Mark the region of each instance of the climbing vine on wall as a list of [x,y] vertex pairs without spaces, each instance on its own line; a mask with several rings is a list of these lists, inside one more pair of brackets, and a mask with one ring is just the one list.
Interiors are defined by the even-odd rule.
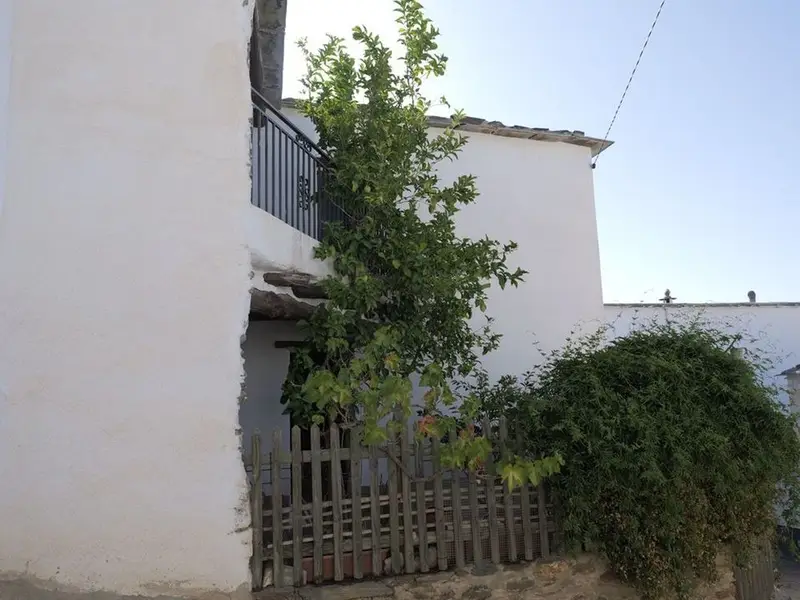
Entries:
[[[395,0],[401,54],[396,61],[391,49],[376,35],[356,26],[351,37],[364,53],[358,60],[349,52],[343,40],[332,36],[320,50],[312,52],[301,42],[307,63],[303,112],[315,123],[320,145],[331,157],[330,183],[325,190],[325,201],[335,202],[347,215],[345,222],[328,224],[315,256],[332,263],[334,274],[323,282],[329,301],[306,322],[307,346],[298,350],[284,388],[284,401],[295,422],[308,424],[336,420],[362,425],[366,443],[380,443],[394,433],[392,429],[419,409],[425,416],[418,424],[419,435],[442,437],[459,423],[469,421],[477,409],[474,396],[457,394],[451,382],[471,376],[481,356],[495,349],[500,341],[487,316],[485,326],[474,328],[473,316],[486,311],[489,287],[517,286],[526,272],[507,264],[516,244],[487,238],[469,239],[459,235],[454,222],[460,209],[478,200],[475,177],[465,174],[445,185],[436,173],[438,163],[455,160],[467,141],[456,129],[463,115],[456,113],[451,126],[431,137],[427,120],[432,104],[421,92],[426,79],[443,76],[448,59],[437,51],[438,32],[416,0]],[[443,459],[454,467],[478,467],[490,449],[486,440],[465,427],[454,442],[445,446]],[[540,460],[512,461],[503,468],[509,484],[550,474],[561,464],[557,456]],[[390,416],[403,416],[385,424]]]

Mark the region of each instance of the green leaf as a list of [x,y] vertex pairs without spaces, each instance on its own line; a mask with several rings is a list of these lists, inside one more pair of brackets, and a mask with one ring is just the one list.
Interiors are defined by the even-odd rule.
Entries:
[[522,467],[512,464],[506,464],[501,466],[501,479],[507,486],[509,490],[513,490],[519,487],[523,484],[525,477]]

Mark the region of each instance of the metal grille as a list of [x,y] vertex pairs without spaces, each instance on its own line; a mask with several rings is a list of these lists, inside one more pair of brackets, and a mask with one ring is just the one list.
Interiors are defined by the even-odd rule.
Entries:
[[256,91],[252,89],[253,113],[251,152],[252,186],[251,203],[314,239],[321,240],[326,222],[345,221],[346,213],[331,199],[330,186],[332,175],[329,156]]

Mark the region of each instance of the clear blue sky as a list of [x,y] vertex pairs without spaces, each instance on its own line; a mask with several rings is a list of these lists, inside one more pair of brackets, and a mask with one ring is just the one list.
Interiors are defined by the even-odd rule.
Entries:
[[[800,177],[794,176],[800,125],[800,0],[668,0],[610,138],[617,143],[601,156],[594,174],[604,293],[606,302],[655,301],[668,286],[679,301],[745,301],[747,291],[754,288],[760,301],[800,301],[800,206]],[[441,48],[450,59],[448,74],[434,87],[470,115],[515,124],[562,129],[579,129],[598,137],[604,134],[660,0],[422,0],[428,14],[442,31]],[[358,22],[394,39],[390,0],[289,0],[287,43],[306,35],[313,44],[326,32],[344,34]],[[300,62],[295,50],[288,48],[286,94],[297,94]]]

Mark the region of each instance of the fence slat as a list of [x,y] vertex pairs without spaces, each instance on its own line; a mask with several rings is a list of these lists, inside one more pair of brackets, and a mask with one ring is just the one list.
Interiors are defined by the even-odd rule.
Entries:
[[[507,531],[508,559],[511,562],[517,562],[518,558],[517,553],[516,534],[514,520],[514,515],[513,498],[512,493],[508,485],[503,484],[504,510]],[[510,453],[508,443],[507,422],[505,416],[501,416],[499,423],[499,432],[502,457],[506,460],[510,459]]]
[[323,523],[322,500],[322,477],[320,443],[320,431],[318,425],[312,425],[310,433],[311,441],[312,487],[312,520],[313,542],[313,581],[320,584],[323,579]]
[[[522,525],[523,532],[524,554],[526,562],[534,559],[533,530],[531,520],[531,503],[530,498],[531,488],[527,481],[520,487],[520,498]],[[516,437],[519,444],[523,442],[521,430],[517,423]]]
[[272,524],[273,572],[273,585],[277,588],[283,587],[284,582],[283,573],[283,524],[282,517],[283,499],[281,491],[280,471],[281,467],[280,454],[282,447],[282,431],[276,428],[273,432],[273,444],[271,455],[271,476],[272,498]]
[[330,427],[331,447],[331,478],[333,510],[334,560],[334,581],[342,581],[344,577],[343,570],[343,540],[342,487],[343,485],[341,463],[339,455],[340,442],[338,425],[334,424]]
[[410,422],[404,418],[404,425],[401,430],[400,444],[401,458],[401,462],[405,468],[401,470],[401,490],[403,510],[404,563],[405,565],[405,572],[408,574],[415,572],[414,555],[411,488],[410,478],[408,474],[414,472],[414,463],[409,448],[409,444]]
[[388,486],[389,502],[390,524],[390,551],[392,574],[399,574],[401,570],[400,538],[399,519],[398,492],[398,469],[395,463],[396,457],[396,446],[394,436],[390,436],[387,445],[387,450],[389,458],[388,463]]
[[[499,538],[499,529],[497,515],[497,508],[495,490],[495,484],[496,480],[493,453],[490,449],[486,462],[486,488],[488,520],[488,524],[490,540],[490,550],[491,560],[495,565],[501,562]],[[493,450],[491,431],[488,419],[484,418],[482,422],[482,429],[483,435],[489,442],[490,447]]]
[[470,519],[472,536],[473,556],[473,563],[478,564],[482,563],[483,559],[482,544],[480,529],[481,521],[478,510],[478,499],[477,478],[475,472],[471,470],[469,472],[469,495]]
[[251,510],[252,518],[253,542],[252,573],[252,589],[261,590],[263,582],[264,549],[263,501],[262,480],[261,449],[260,433],[256,431],[252,437],[253,477]]
[[[463,519],[463,514],[461,502],[461,472],[455,469],[451,471],[451,492],[453,512],[454,528],[455,563],[457,568],[464,568],[466,563],[465,558]],[[455,428],[450,431],[450,443],[455,443],[457,434]]]
[[428,557],[427,521],[424,473],[424,438],[414,444],[415,455],[416,491],[416,504],[419,566],[421,572],[425,573],[429,572]]
[[544,559],[550,557],[549,542],[548,523],[546,505],[546,495],[544,483],[540,483],[537,487],[537,491],[538,495],[537,500],[538,517],[539,523],[540,541],[541,555]]
[[361,580],[363,576],[362,565],[362,540],[363,514],[361,496],[362,483],[361,464],[361,429],[355,429],[350,437],[351,472],[350,476],[352,504],[352,535],[353,577]]
[[371,544],[372,554],[372,574],[377,576],[383,573],[383,566],[381,558],[380,545],[380,507],[379,498],[380,494],[378,474],[379,463],[378,458],[378,447],[374,445],[370,447],[370,470],[371,474],[370,489]]
[[[500,482],[499,463],[513,456],[514,445],[509,437],[510,423],[503,417],[493,423],[483,420],[481,433],[494,451],[486,460],[486,474],[453,470],[449,484],[441,464],[445,448],[442,440],[412,438],[413,421],[397,421],[386,443],[364,447],[362,429],[343,431],[335,424],[327,432],[314,425],[307,430],[292,426],[286,448],[281,429],[273,432],[270,449],[263,437],[255,433],[247,460],[248,472],[252,466],[253,560],[251,567],[252,586],[255,591],[264,583],[264,565],[269,563],[275,587],[300,586],[312,580],[319,583],[376,575],[425,572],[466,566],[468,560],[480,564],[522,560],[524,536],[524,559],[548,558],[558,546],[548,519],[550,492],[545,484],[533,487],[528,483],[517,493]],[[758,591],[767,586],[766,571],[755,571],[742,577],[744,585]],[[269,467],[272,473],[271,499],[259,493]],[[389,457],[389,481],[381,481],[381,452]],[[282,480],[281,468],[291,473],[291,482]],[[370,476],[363,473],[364,461],[368,461]],[[331,458],[330,471],[324,464],[327,456]],[[310,447],[302,447],[309,435]],[[451,432],[452,443],[458,438]]]
[[774,549],[771,543],[767,538],[757,542],[748,563],[744,565],[734,565],[733,571],[736,594],[736,600],[769,600],[775,596],[775,581]]
[[301,434],[299,426],[294,426],[291,431],[292,457],[292,522],[293,544],[293,580],[296,587],[303,585],[303,558],[302,554],[303,524],[302,507],[303,503],[302,492],[302,467]]
[[445,571],[448,566],[445,541],[444,506],[442,478],[440,456],[440,440],[434,436],[432,443],[432,466],[434,474],[434,497],[435,519],[435,526],[437,549],[437,561],[439,570]]
[[561,499],[556,490],[549,488],[548,491],[549,501],[552,507],[552,515],[554,531],[552,535],[551,552],[557,554],[564,552],[564,542],[562,518],[560,514]]

